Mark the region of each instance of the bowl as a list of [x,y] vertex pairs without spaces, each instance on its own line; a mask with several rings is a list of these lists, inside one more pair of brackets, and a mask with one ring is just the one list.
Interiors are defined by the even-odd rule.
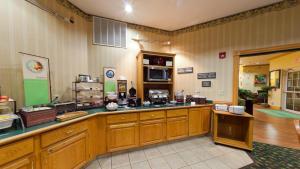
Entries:
[[112,111],[114,111],[118,109],[118,104],[114,103],[108,103],[110,104],[106,105],[106,109]]
[[148,105],[149,107],[151,103],[149,101],[145,101],[143,104],[143,105],[148,107]]

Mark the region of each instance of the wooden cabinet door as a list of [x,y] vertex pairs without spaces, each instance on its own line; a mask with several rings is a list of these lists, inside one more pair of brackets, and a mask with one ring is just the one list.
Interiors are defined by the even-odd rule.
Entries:
[[181,116],[183,117],[168,118],[167,121],[167,140],[172,140],[187,137],[188,135],[188,117],[186,116]]
[[18,160],[12,162],[1,167],[0,168],[3,169],[33,169],[34,167],[34,161],[32,156],[26,156],[28,157],[24,157]]
[[146,145],[153,144],[157,143],[162,142],[165,140],[166,134],[165,136],[166,126],[165,119],[159,119],[161,120],[157,120],[145,121],[140,123],[140,145]]
[[41,155],[42,155],[41,163],[43,169],[69,169],[80,168],[86,163],[88,159],[87,146],[88,142],[87,141],[87,133],[85,132],[80,134],[76,136],[71,137],[63,141],[61,141],[54,145],[42,151]]
[[211,109],[207,107],[203,107],[205,108],[194,108],[189,110],[189,136],[193,136],[197,135],[204,134],[208,133],[210,130],[210,123]]
[[190,109],[189,112],[189,136],[193,136],[201,134],[202,130],[202,121],[201,117],[202,119],[201,111],[198,110],[200,109]]
[[139,131],[138,124],[136,123],[126,123],[122,124],[116,124],[110,125],[108,126],[107,137],[107,150],[110,152],[136,147],[139,145]]
[[211,122],[211,109],[209,108],[204,108],[202,109],[201,110],[201,133],[199,134],[204,134],[209,133],[211,125],[210,126]]

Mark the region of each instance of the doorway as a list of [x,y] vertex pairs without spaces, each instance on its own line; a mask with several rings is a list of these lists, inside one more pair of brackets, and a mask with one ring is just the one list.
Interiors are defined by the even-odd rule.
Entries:
[[[293,118],[280,118],[258,110],[259,109],[263,109],[277,113],[277,111],[272,108],[263,108],[259,105],[257,103],[254,107],[254,124],[253,137],[255,141],[287,147],[296,148],[300,148],[300,145],[298,141],[298,137],[295,131],[294,120]],[[300,88],[299,90],[300,80],[300,59],[298,60],[293,59],[292,68],[284,68],[280,71],[280,75],[281,79],[275,78],[275,80],[271,79],[272,74],[269,74],[270,77],[268,81],[278,85],[280,89],[272,89],[275,94],[279,94],[282,96],[281,99],[277,100],[273,98],[269,98],[268,103],[274,102],[279,103],[278,109],[283,109],[278,111],[287,110],[291,112],[298,112],[294,110],[299,110],[300,94]],[[249,50],[237,51],[234,53],[233,60],[233,104],[237,105],[239,98],[239,93],[238,93],[240,85],[239,76],[240,69],[241,67],[240,63],[242,58],[251,57],[262,55],[268,55],[276,53],[292,53],[300,51],[300,44],[292,44],[290,45],[286,45],[267,48]],[[286,63],[279,60],[277,65],[287,65]],[[258,64],[256,60],[253,65]],[[253,78],[250,82],[254,84]],[[300,53],[298,55],[300,58]]]

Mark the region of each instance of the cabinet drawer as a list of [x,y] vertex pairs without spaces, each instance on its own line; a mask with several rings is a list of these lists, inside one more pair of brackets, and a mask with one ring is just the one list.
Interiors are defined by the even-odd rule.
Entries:
[[0,165],[2,165],[6,163],[17,159],[23,156],[33,152],[33,138],[28,138],[30,139],[27,139],[13,143],[0,147]]
[[140,113],[140,120],[147,120],[158,119],[165,118],[165,112],[163,111],[153,111],[151,112],[144,112]]
[[130,122],[137,121],[138,119],[137,113],[130,113],[128,114],[124,114],[112,115],[108,115],[107,118],[107,123],[110,124],[115,123],[119,123]]
[[41,143],[42,147],[45,147],[55,143],[62,140],[79,133],[84,131],[88,129],[88,127],[86,121],[82,121],[82,122],[77,123],[54,130],[44,133],[41,136]]
[[167,113],[167,117],[172,117],[187,116],[188,114],[188,110],[186,109],[178,109],[176,110],[168,110]]

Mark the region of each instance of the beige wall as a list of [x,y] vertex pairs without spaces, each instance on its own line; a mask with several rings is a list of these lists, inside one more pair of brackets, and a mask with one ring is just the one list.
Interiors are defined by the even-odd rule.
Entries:
[[23,104],[23,89],[21,63],[21,55],[17,52],[23,52],[50,58],[50,62],[52,86],[53,95],[58,95],[66,99],[71,98],[71,83],[76,75],[79,73],[88,73],[87,42],[86,21],[81,17],[71,12],[60,5],[56,4],[56,1],[46,1],[48,6],[58,11],[65,16],[73,16],[75,19],[75,24],[68,24],[60,20],[46,12],[32,5],[24,0],[1,0],[0,11],[0,38],[0,86],[1,84],[3,94],[8,95],[17,100],[19,106]]
[[[75,17],[75,24],[67,24],[44,11],[30,4],[23,0],[2,0],[0,7],[0,33],[1,37],[0,46],[0,81],[3,93],[15,98],[21,106],[23,102],[23,94],[22,75],[20,63],[20,56],[17,52],[25,52],[50,58],[51,75],[53,95],[58,95],[62,97],[66,100],[71,99],[71,83],[76,75],[80,73],[89,73],[94,76],[98,76],[102,75],[103,66],[112,66],[117,68],[117,76],[122,75],[126,76],[129,81],[136,79],[136,62],[135,57],[139,50],[139,46],[130,39],[138,34],[141,39],[165,41],[171,38],[172,44],[172,48],[165,46],[160,43],[156,42],[151,43],[147,42],[142,43],[145,50],[150,50],[164,52],[172,51],[177,54],[175,62],[177,67],[185,67],[194,66],[194,74],[184,74],[175,76],[175,86],[177,91],[183,89],[188,93],[199,91],[210,99],[231,101],[232,95],[232,55],[234,50],[251,49],[300,42],[300,6],[278,11],[272,12],[241,20],[235,21],[220,25],[202,29],[192,32],[177,34],[171,37],[166,35],[141,31],[134,29],[128,29],[128,48],[124,49],[92,45],[91,34],[91,23],[76,15],[54,1],[45,1],[50,7],[58,11],[65,16],[71,16]],[[197,80],[196,74],[200,72],[213,72],[217,71],[217,79],[212,80],[212,88],[201,88],[201,80]],[[218,52],[227,51],[227,58],[222,60],[218,59]]]
[[[170,40],[170,36],[161,34],[142,31],[137,30],[128,28],[127,31],[127,49],[122,48],[118,48],[95,45],[92,44],[92,23],[89,23],[88,34],[88,47],[89,73],[93,76],[103,77],[103,67],[115,67],[117,71],[116,75],[117,77],[121,76],[125,76],[127,79],[128,85],[130,85],[130,81],[136,82],[136,74],[137,70],[136,63],[136,57],[140,50],[140,47],[145,50],[160,52],[170,52],[171,47],[169,45],[165,45],[162,43]],[[150,42],[141,42],[141,46],[136,42],[131,39],[138,37],[137,36],[141,39],[149,41]]]
[[[193,74],[177,75],[175,85],[176,90],[180,90],[183,89],[189,92],[199,91],[210,99],[232,101],[232,94],[233,52],[236,50],[252,49],[300,42],[300,6],[299,6],[278,11],[271,12],[241,20],[239,20],[220,25],[202,29],[192,32],[182,33],[173,37],[173,44],[172,51],[176,53],[176,67],[184,67],[193,66],[195,70]],[[212,88],[201,88],[201,80],[197,80],[196,74],[200,72],[217,72],[217,79],[212,81]],[[227,54],[227,58],[222,60],[218,59],[218,53],[226,50]]]
[[[268,85],[269,85],[269,65],[254,65],[250,66],[240,66],[239,77],[239,88],[246,89],[252,91],[253,93],[257,93],[257,90],[261,90],[261,87]],[[267,84],[263,85],[255,85],[254,83],[255,79],[255,75],[262,75],[260,74],[266,75],[267,79]]]
[[275,70],[282,70],[281,78],[281,82],[280,89],[272,90],[269,94],[268,103],[273,106],[277,107],[281,107],[284,108],[284,97],[285,97],[284,93],[286,86],[286,79],[287,71],[290,69],[296,70],[300,70],[300,52],[295,52],[270,60],[270,71]]
[[[127,41],[128,47],[125,49],[92,45],[92,23],[77,15],[56,2],[55,0],[48,1],[42,0],[46,5],[63,15],[68,17],[73,16],[75,20],[75,24],[70,24],[66,23],[33,5],[23,0],[1,0],[0,11],[0,33],[1,37],[0,46],[0,85],[2,88],[2,95],[8,95],[17,100],[19,107],[23,105],[23,89],[21,63],[21,55],[17,52],[23,52],[46,57],[50,59],[52,93],[53,97],[57,95],[64,100],[72,100],[71,85],[77,75],[81,73],[86,74],[90,73],[94,76],[102,76],[103,66],[112,66],[117,68],[117,76],[122,75],[126,76],[129,81],[136,80],[136,56],[139,50],[139,45],[131,39],[138,34],[141,39],[164,41],[170,39],[169,36],[156,33],[152,33],[144,31],[139,31],[129,28]],[[144,42],[143,44],[145,50],[149,50],[165,52],[170,51],[170,47],[157,42],[150,43]]]

